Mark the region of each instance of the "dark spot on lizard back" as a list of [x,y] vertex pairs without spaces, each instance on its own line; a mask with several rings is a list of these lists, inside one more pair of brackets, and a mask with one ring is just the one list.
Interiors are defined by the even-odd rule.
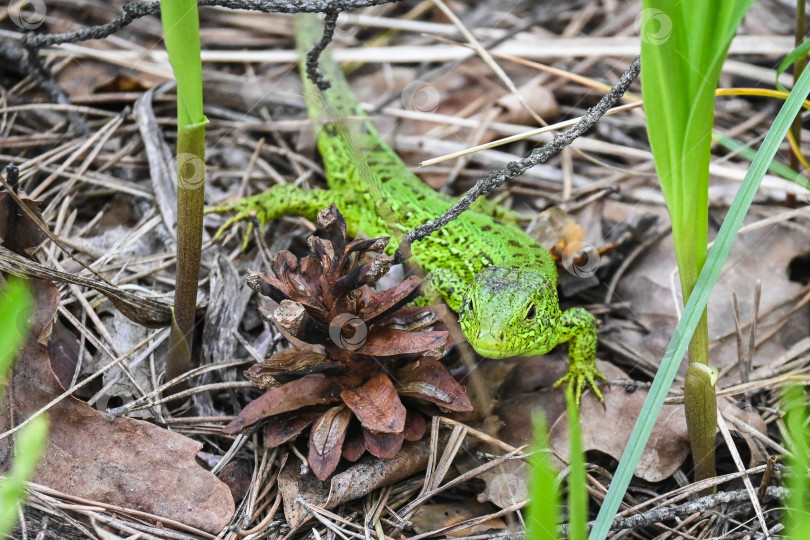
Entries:
[[509,239],[508,244],[514,247],[521,247],[521,243],[515,240],[510,240]]
[[493,228],[489,225],[484,225],[486,226],[481,227],[481,230],[485,232],[489,231]]

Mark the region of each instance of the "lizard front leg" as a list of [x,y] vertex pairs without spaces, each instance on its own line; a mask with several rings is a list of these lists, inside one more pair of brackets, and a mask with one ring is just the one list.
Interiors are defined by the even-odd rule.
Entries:
[[597,380],[606,380],[604,376],[600,373],[596,364],[597,331],[595,317],[585,309],[576,307],[565,311],[560,318],[558,325],[559,337],[559,342],[569,341],[569,369],[567,374],[555,383],[555,388],[567,382],[574,392],[577,405],[580,401],[581,395],[586,386],[591,388],[598,398],[603,401],[603,396],[597,385]]
[[[356,227],[357,220],[351,219],[354,206],[343,193],[332,190],[306,189],[290,184],[277,184],[261,194],[239,200],[231,204],[207,208],[204,213],[234,214],[217,231],[214,240],[219,239],[226,230],[240,221],[249,221],[243,244],[243,250],[249,240],[253,225],[253,219],[257,220],[261,229],[270,221],[283,216],[292,215],[302,216],[312,221],[316,221],[318,212],[333,203],[337,205],[347,218],[347,225]],[[357,231],[349,230],[349,234],[354,237]]]

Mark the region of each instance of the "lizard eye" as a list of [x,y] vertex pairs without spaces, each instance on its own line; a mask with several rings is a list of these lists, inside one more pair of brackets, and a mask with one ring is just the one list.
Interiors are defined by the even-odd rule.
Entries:
[[531,320],[535,318],[536,316],[536,308],[535,304],[532,304],[529,309],[526,315],[526,320]]

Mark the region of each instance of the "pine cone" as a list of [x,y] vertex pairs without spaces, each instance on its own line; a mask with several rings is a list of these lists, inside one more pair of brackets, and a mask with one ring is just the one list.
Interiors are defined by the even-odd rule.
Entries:
[[[419,294],[419,279],[413,275],[392,288],[377,293],[370,288],[387,272],[394,260],[383,253],[389,238],[361,239],[346,243],[346,221],[334,205],[319,212],[318,225],[328,233],[329,241],[313,236],[308,241],[312,253],[299,261],[293,254],[282,250],[275,258],[271,274],[250,273],[248,286],[278,303],[273,320],[294,348],[270,355],[263,363],[252,366],[244,375],[267,392],[248,405],[223,431],[232,434],[267,418],[265,444],[272,447],[294,439],[311,425],[308,461],[315,475],[324,481],[337,467],[341,457],[354,462],[366,451],[380,458],[392,458],[406,440],[418,440],[425,433],[424,413],[472,411],[469,397],[439,360],[447,347],[448,332],[424,330],[438,322],[444,306],[418,307],[406,305]],[[377,257],[367,258],[369,252],[377,253]]]

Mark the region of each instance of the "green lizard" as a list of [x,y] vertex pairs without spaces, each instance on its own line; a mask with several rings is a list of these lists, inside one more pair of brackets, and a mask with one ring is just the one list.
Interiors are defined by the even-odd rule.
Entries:
[[[481,198],[470,210],[438,231],[411,246],[412,259],[427,273],[426,282],[459,316],[460,327],[472,347],[484,357],[499,358],[545,354],[561,342],[570,342],[568,373],[555,384],[570,383],[578,403],[586,384],[602,400],[596,381],[604,378],[595,364],[597,336],[594,316],[581,307],[561,312],[558,301],[556,265],[549,252],[520,229],[504,222],[518,215]],[[237,221],[248,220],[249,236],[254,217],[261,226],[283,215],[300,215],[314,221],[319,210],[335,202],[346,218],[349,235],[392,236],[389,248],[394,251],[402,234],[444,213],[454,202],[452,197],[436,192],[412,173],[391,148],[385,144],[357,102],[342,73],[327,51],[322,54],[319,67],[332,86],[323,93],[307,78],[305,53],[319,41],[322,28],[316,16],[296,16],[297,45],[302,57],[300,64],[309,116],[318,122],[317,144],[323,160],[329,190],[307,190],[288,184],[277,185],[263,193],[228,205],[209,208],[208,213],[235,213],[219,230],[216,237]]]

